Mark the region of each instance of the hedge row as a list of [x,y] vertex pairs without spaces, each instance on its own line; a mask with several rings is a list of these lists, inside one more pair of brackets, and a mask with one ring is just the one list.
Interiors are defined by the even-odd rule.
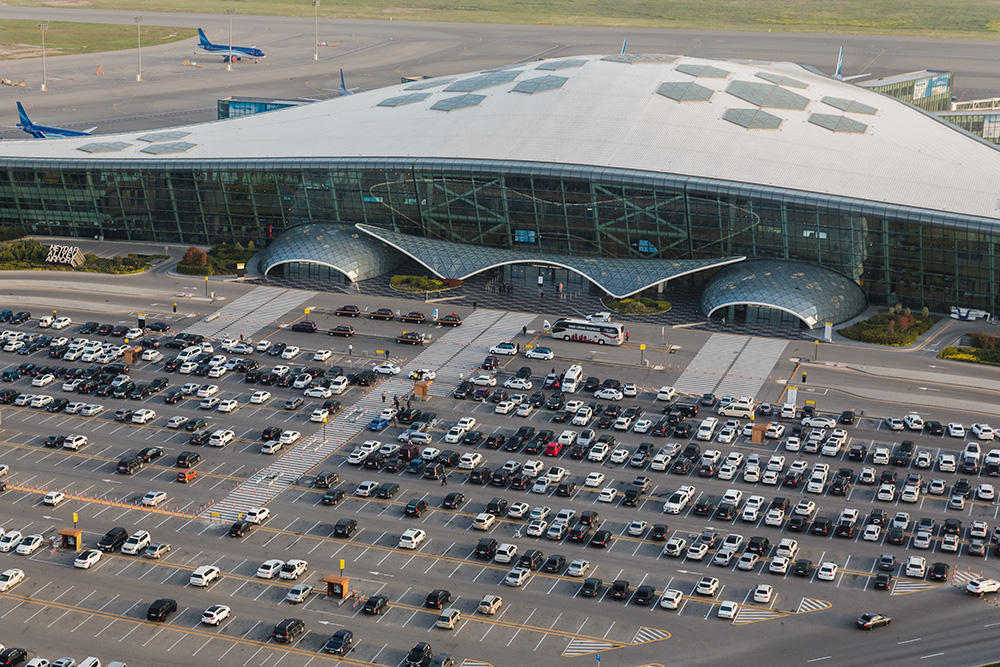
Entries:
[[838,330],[839,334],[849,339],[867,343],[894,346],[907,346],[913,344],[920,336],[928,331],[937,321],[938,317],[910,313],[902,314],[878,313],[867,320],[856,323],[848,327]]

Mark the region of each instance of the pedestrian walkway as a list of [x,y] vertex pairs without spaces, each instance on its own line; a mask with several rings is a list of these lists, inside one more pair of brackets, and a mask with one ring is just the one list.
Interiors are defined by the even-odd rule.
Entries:
[[906,579],[895,579],[889,595],[895,596],[939,588],[943,585],[922,580]]
[[231,521],[250,508],[263,506],[364,430],[371,418],[394,403],[393,398],[404,399],[414,388],[409,376],[410,371],[424,368],[436,371],[437,379],[432,385],[432,394],[443,395],[451,391],[469,358],[482,359],[482,345],[492,345],[521,331],[524,315],[477,309],[466,319],[462,326],[450,330],[429,345],[403,368],[400,374],[390,377],[368,391],[352,406],[343,410],[325,425],[289,449],[272,464],[256,473],[233,490],[227,497],[205,509],[201,516],[224,521]]
[[669,632],[664,630],[645,626],[639,628],[632,640],[632,644],[646,643],[663,640],[668,638],[671,636]]
[[951,584],[954,586],[964,589],[969,582],[975,579],[980,578],[984,575],[980,572],[975,572],[967,569],[965,570],[956,570],[953,575]]
[[788,343],[780,339],[755,337],[750,339],[715,390],[716,395],[747,396],[755,397],[769,377],[775,365],[781,357]]
[[562,653],[562,657],[576,657],[613,649],[621,647],[623,645],[610,641],[594,640],[576,639],[572,639]]
[[317,292],[286,289],[273,287],[257,287],[252,291],[233,301],[211,315],[193,324],[184,331],[188,333],[199,334],[210,338],[241,337],[248,339],[265,327],[273,326],[278,318],[315,297]]
[[712,393],[747,343],[747,339],[736,336],[721,334],[713,334],[690,363],[674,384],[678,392],[690,394]]

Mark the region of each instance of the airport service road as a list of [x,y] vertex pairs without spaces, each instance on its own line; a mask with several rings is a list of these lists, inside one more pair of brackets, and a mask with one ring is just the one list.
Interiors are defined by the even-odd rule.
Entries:
[[[220,57],[195,50],[193,39],[143,50],[143,83],[135,83],[135,54],[129,50],[49,59],[47,94],[37,93],[41,75],[38,59],[5,62],[5,77],[27,81],[22,97],[33,118],[60,126],[85,128],[98,124],[97,134],[179,125],[216,119],[216,99],[232,95],[324,98],[334,96],[339,86],[339,67],[345,68],[348,87],[366,89],[397,83],[401,75],[446,75],[542,57],[618,52],[625,37],[634,52],[670,52],[696,56],[784,60],[812,65],[830,73],[834,69],[839,48],[845,45],[845,72],[881,75],[931,68],[956,71],[956,94],[961,100],[997,95],[992,63],[998,59],[1000,46],[988,40],[955,40],[884,36],[652,30],[550,26],[441,24],[400,21],[359,21],[324,19],[319,22],[320,61],[313,62],[313,19],[236,16],[233,25],[234,43],[258,45],[269,54],[260,64],[244,60],[227,73]],[[134,13],[81,9],[4,7],[3,16],[14,19],[106,22],[133,25]],[[228,32],[228,17],[219,15],[159,14],[145,12],[146,23],[205,28],[212,40],[221,41]],[[16,137],[19,131],[7,129],[1,136]],[[196,61],[201,67],[186,67],[183,60]],[[103,76],[94,74],[103,65]],[[102,94],[92,95],[97,86]]]

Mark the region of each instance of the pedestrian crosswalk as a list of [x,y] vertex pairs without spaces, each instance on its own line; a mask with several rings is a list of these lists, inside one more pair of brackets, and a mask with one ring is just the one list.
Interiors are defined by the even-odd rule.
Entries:
[[832,606],[830,602],[825,600],[803,597],[796,611],[797,614],[819,611],[827,609]]
[[739,608],[733,622],[736,624],[744,624],[770,620],[783,616],[784,613],[765,607],[748,606],[744,605]]
[[961,588],[965,588],[966,584],[974,579],[980,578],[984,575],[979,572],[973,572],[969,570],[956,570],[952,577],[952,585]]
[[623,645],[610,641],[583,639],[572,639],[562,653],[562,657],[574,657],[592,654],[598,652],[619,648]]
[[717,395],[748,396],[755,397],[768,378],[775,364],[780,358],[788,343],[783,339],[753,337],[747,343],[714,391]]
[[900,595],[939,588],[941,584],[934,583],[921,580],[901,579],[894,580],[890,595]]
[[674,384],[677,391],[690,394],[712,393],[726,372],[740,353],[748,340],[744,337],[722,334],[712,334]]
[[273,325],[278,318],[315,297],[317,292],[270,287],[257,287],[252,291],[229,303],[208,317],[202,319],[185,329],[185,333],[192,333],[214,338],[232,337],[237,338],[241,336],[248,339],[263,328]]
[[[222,500],[207,507],[201,516],[222,521],[231,521],[250,508],[262,506],[293,484],[364,429],[370,419],[392,403],[394,398],[402,399],[412,391],[412,381],[408,379],[409,371],[424,368],[435,370],[438,375],[431,388],[439,387],[437,394],[442,395],[454,388],[458,375],[458,368],[453,368],[454,358],[464,355],[470,346],[488,330],[491,344],[513,337],[512,329],[520,330],[524,316],[520,314],[476,310],[460,328],[451,330],[429,345],[403,368],[399,375],[391,376],[362,396],[353,406],[346,408],[321,428],[302,440],[267,467],[258,471]],[[474,350],[477,365],[482,359],[482,350]],[[448,378],[453,371],[455,376],[454,381]]]
[[632,644],[646,643],[663,640],[670,637],[670,633],[664,630],[643,626],[639,628],[632,640]]

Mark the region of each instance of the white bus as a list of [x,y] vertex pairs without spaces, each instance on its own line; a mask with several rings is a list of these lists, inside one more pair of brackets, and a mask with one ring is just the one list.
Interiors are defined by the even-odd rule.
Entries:
[[616,345],[624,343],[625,334],[623,324],[608,322],[597,322],[564,318],[556,320],[551,329],[550,335],[554,338],[572,341]]

